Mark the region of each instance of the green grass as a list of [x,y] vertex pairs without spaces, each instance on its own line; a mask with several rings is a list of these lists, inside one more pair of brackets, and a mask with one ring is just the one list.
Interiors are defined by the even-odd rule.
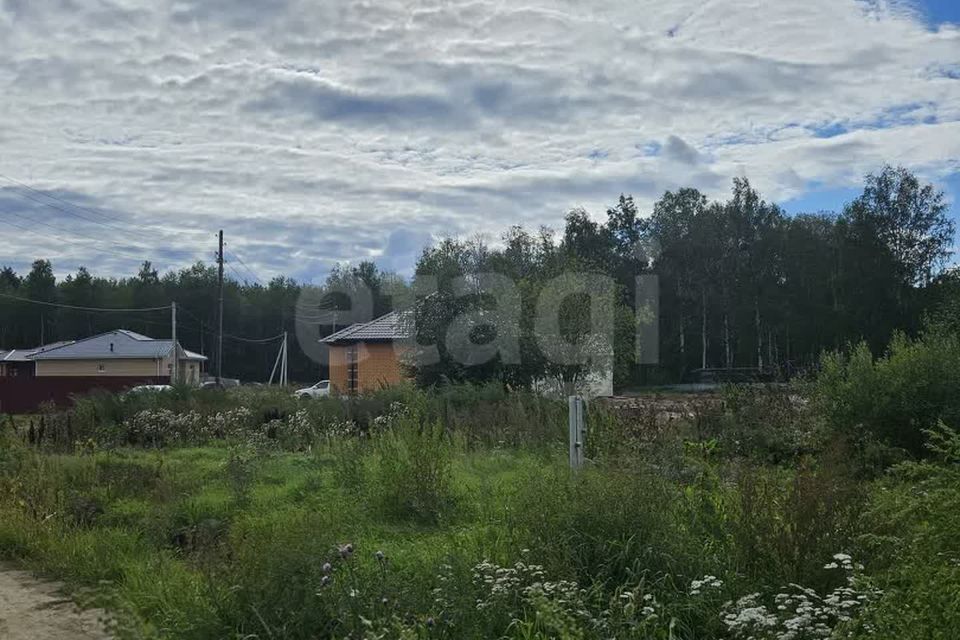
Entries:
[[[231,439],[208,439],[210,444],[141,448],[114,446],[123,425],[100,424],[89,433],[107,433],[106,445],[83,443],[71,454],[61,441],[31,446],[9,433],[0,436],[0,558],[66,581],[84,603],[106,607],[115,615],[118,637],[207,639],[422,638],[775,638],[792,612],[779,612],[775,598],[797,582],[823,596],[848,584],[844,572],[826,567],[838,553],[854,555],[852,590],[870,603],[863,615],[845,623],[824,613],[826,624],[853,637],[948,637],[955,621],[943,608],[958,601],[960,552],[956,542],[960,437],[944,429],[937,460],[902,465],[880,479],[864,471],[842,441],[812,441],[804,417],[772,397],[747,394],[713,425],[674,425],[673,431],[652,437],[607,415],[594,415],[588,438],[599,444],[594,463],[574,474],[568,466],[562,431],[550,421],[521,434],[524,421],[553,415],[556,408],[535,399],[534,411],[513,397],[477,416],[481,424],[501,423],[486,440],[476,424],[459,429],[473,409],[444,424],[444,413],[418,395],[400,407],[382,400],[384,419],[369,418],[370,431],[295,433],[270,441],[256,422],[233,429]],[[747,607],[765,607],[771,624],[763,629],[729,629],[723,617]],[[467,390],[444,392],[469,409]],[[759,594],[757,604],[735,604],[752,592]],[[927,628],[948,630],[924,636]]]
[[[519,633],[519,623],[534,625],[541,637],[554,637],[569,625],[590,626],[563,618],[549,623],[521,591],[480,614],[477,599],[493,598],[487,586],[475,584],[474,567],[487,560],[509,569],[518,561],[536,562],[551,580],[572,580],[591,588],[590,605],[606,611],[605,601],[625,585],[656,591],[664,606],[675,608],[660,628],[649,622],[640,637],[655,637],[672,626],[680,638],[720,629],[718,603],[706,614],[683,605],[690,580],[706,574],[726,576],[732,589],[741,581],[730,545],[730,521],[704,524],[701,490],[710,494],[712,504],[728,502],[728,491],[718,486],[682,487],[639,468],[588,469],[571,474],[563,450],[468,449],[442,437],[434,454],[448,458],[447,481],[418,477],[416,451],[429,447],[430,433],[404,432],[377,442],[353,443],[352,455],[336,443],[308,452],[255,451],[241,444],[153,451],[122,449],[85,455],[52,454],[23,449],[16,455],[17,473],[4,479],[5,500],[0,501],[0,555],[79,587],[92,588],[98,602],[118,613],[118,633],[128,637],[233,638],[385,637],[488,637]],[[389,481],[425,494],[423,501],[388,502],[399,497]],[[344,485],[339,464],[353,464],[357,483]],[[337,566],[335,586],[324,586],[326,562]],[[340,559],[337,548],[350,542],[356,553],[348,560]],[[438,602],[437,588],[445,589],[445,606]]]
[[[292,568],[281,555],[295,555],[288,561],[299,564],[308,548],[312,554],[306,565],[333,557],[335,544],[354,543],[358,555],[370,556],[379,549],[390,557],[391,571],[417,576],[425,562],[438,566],[446,556],[468,554],[471,560],[511,555],[512,539],[483,520],[499,509],[500,500],[520,474],[535,474],[562,464],[560,456],[551,459],[518,452],[463,453],[454,459],[451,473],[457,505],[437,523],[398,516],[377,501],[375,487],[354,491],[337,485],[332,452],[256,454],[251,461],[249,502],[241,505],[226,468],[232,450],[225,446],[157,451],[123,449],[83,456],[22,452],[21,473],[6,485],[6,491],[46,497],[32,506],[36,511],[28,516],[19,505],[4,501],[0,507],[0,554],[35,570],[62,578],[75,587],[96,586],[130,614],[170,637],[217,637],[224,633],[257,633],[247,623],[218,613],[218,601],[234,599],[221,578],[262,565],[267,580],[283,581],[279,572]],[[85,507],[90,516],[75,513]],[[224,571],[223,561],[235,564]]]

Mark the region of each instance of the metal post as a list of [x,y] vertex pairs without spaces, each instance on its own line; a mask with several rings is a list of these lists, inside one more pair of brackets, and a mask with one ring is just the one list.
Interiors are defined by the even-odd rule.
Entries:
[[217,373],[216,377],[218,386],[222,384],[223,337],[223,274],[224,266],[223,243],[223,229],[218,232],[218,312],[217,351]]
[[287,332],[284,332],[282,351],[283,355],[282,366],[282,373],[281,382],[282,386],[286,386],[288,383],[288,347]]
[[583,404],[583,399],[579,396],[569,396],[568,400],[569,418],[568,426],[569,438],[569,459],[571,468],[578,469],[583,465],[584,457],[585,434]]
[[[272,385],[276,374],[282,360],[283,354],[283,347],[279,348],[275,363],[271,372],[268,384]],[[281,374],[280,380],[282,385],[282,368],[280,376]]]
[[178,380],[179,380],[178,375],[179,356],[177,342],[176,302],[171,302],[171,309],[172,331],[172,351],[171,376],[171,384],[177,384]]

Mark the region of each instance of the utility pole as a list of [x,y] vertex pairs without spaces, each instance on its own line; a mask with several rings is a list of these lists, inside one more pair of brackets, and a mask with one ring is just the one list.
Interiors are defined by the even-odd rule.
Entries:
[[176,306],[176,302],[172,302],[171,305],[172,339],[172,352],[171,377],[171,384],[176,384],[179,380],[179,354],[177,338]]
[[223,230],[220,230],[218,235],[219,243],[219,247],[217,256],[218,266],[218,295],[219,299],[218,308],[217,358],[217,385],[222,384],[222,364],[223,354],[222,350],[223,336],[223,277],[224,273]]

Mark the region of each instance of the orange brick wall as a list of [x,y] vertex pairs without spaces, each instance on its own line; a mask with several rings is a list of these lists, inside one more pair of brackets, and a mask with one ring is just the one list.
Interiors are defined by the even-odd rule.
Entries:
[[[373,391],[385,386],[397,384],[407,379],[398,357],[403,348],[390,343],[386,343],[359,343],[358,348],[358,383],[360,392]],[[346,393],[348,389],[347,346],[331,346],[330,351],[329,367],[331,384],[339,393]]]
[[336,392],[345,393],[347,389],[347,374],[346,359],[347,347],[330,345],[329,354],[329,377],[331,386]]

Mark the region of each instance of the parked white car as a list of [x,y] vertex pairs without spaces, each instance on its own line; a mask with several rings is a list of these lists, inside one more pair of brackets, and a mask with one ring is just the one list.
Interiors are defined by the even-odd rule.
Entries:
[[310,387],[295,391],[295,396],[299,398],[315,398],[329,396],[330,394],[330,384],[329,380],[323,380]]
[[155,393],[171,391],[174,387],[170,385],[158,384],[153,385],[142,385],[136,386],[128,390],[127,394],[151,393]]

